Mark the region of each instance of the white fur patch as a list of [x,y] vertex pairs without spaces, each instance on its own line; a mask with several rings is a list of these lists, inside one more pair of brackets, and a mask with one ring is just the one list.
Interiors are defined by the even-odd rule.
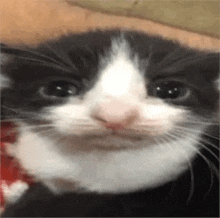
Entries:
[[21,135],[19,142],[16,156],[19,158],[23,166],[27,169],[29,173],[34,175],[41,180],[54,189],[52,181],[57,178],[62,178],[68,181],[77,182],[82,187],[91,191],[102,192],[117,192],[132,191],[141,188],[151,188],[165,183],[171,180],[173,180],[188,168],[188,161],[196,155],[198,147],[196,145],[199,135],[199,133],[191,137],[184,138],[177,141],[159,143],[155,145],[146,144],[144,148],[135,150],[109,151],[94,150],[88,153],[73,151],[68,154],[62,154],[57,147],[65,146],[57,142],[57,144],[48,139],[31,132],[24,131]]
[[19,200],[24,193],[29,189],[29,185],[27,183],[20,180],[16,181],[16,182],[9,186],[6,183],[2,185],[3,194],[6,199],[6,203],[9,204],[15,203],[15,202]]
[[139,71],[137,57],[135,57],[133,61],[130,57],[130,51],[129,47],[125,41],[113,41],[112,49],[109,62],[106,67],[102,69],[101,76],[96,88],[102,93],[102,95],[114,97],[118,98],[122,97],[123,98],[130,93],[137,94],[137,84],[143,84],[143,79]]

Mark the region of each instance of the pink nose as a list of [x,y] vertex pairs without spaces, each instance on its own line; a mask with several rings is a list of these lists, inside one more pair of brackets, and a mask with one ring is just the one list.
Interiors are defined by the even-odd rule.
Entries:
[[138,111],[136,107],[135,109],[135,106],[116,100],[112,100],[112,101],[105,103],[101,103],[96,109],[93,114],[93,117],[101,122],[105,127],[113,130],[117,130],[125,128],[133,123],[138,117]]

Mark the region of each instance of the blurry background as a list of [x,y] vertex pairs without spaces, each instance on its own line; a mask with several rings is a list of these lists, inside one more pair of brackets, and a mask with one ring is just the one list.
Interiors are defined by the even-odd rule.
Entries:
[[58,37],[69,32],[81,32],[98,28],[102,29],[119,27],[144,31],[154,35],[159,35],[169,39],[177,40],[184,44],[201,49],[219,50],[220,46],[219,33],[219,0],[0,0],[0,7],[1,18],[0,29],[0,38],[2,43],[30,43],[34,44],[46,39],[51,38]]

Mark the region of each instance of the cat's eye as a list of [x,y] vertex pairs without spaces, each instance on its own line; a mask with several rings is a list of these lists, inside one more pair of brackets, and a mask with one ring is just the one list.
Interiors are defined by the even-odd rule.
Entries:
[[190,92],[189,88],[182,83],[181,82],[173,81],[163,81],[155,84],[153,92],[153,95],[159,98],[163,99],[167,100],[166,99],[170,100],[181,99],[186,98],[190,93]]
[[41,86],[40,92],[43,96],[48,97],[54,97],[63,98],[76,95],[78,94],[78,90],[76,86],[72,83],[65,81],[52,81],[46,85],[42,87]]

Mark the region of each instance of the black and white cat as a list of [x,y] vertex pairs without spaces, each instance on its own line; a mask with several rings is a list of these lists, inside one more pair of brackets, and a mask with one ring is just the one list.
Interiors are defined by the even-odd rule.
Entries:
[[[31,188],[17,203],[10,205],[3,216],[118,216],[202,216],[218,216],[218,180],[219,148],[218,144],[219,78],[219,53],[199,51],[163,39],[149,36],[144,33],[129,31],[111,30],[75,34],[42,43],[36,47],[23,46],[11,47],[5,45],[1,47],[2,64],[1,77],[2,119],[14,121],[19,132],[18,141],[13,145],[14,155],[29,174],[42,184],[37,187]],[[136,204],[141,203],[143,213],[138,209],[132,211],[131,201]],[[41,199],[42,206],[37,209],[27,209],[37,205],[36,199]],[[81,206],[75,205],[71,199],[79,199]],[[80,207],[80,213],[76,212]]]

